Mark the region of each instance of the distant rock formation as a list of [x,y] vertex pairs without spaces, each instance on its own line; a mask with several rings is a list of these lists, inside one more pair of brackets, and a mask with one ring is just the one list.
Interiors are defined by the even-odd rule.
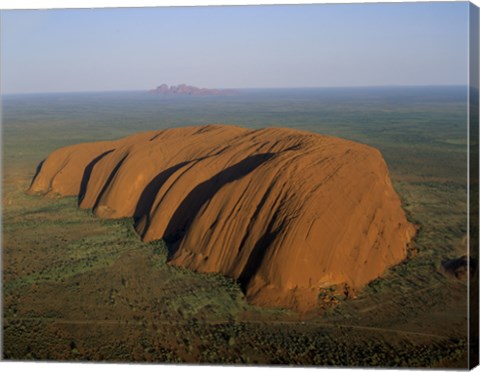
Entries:
[[94,142],[65,147],[54,152],[44,161],[30,188],[29,192],[51,195],[78,195],[80,208],[90,208],[100,218],[118,218],[134,216],[136,231],[145,242],[163,238],[173,250],[168,263],[201,272],[218,272],[240,281],[249,302],[262,306],[285,307],[303,311],[316,307],[333,292],[347,296],[382,274],[388,268],[404,260],[415,229],[407,220],[399,199],[392,186],[385,161],[379,151],[369,146],[337,138],[284,128],[250,130],[234,126],[210,125],[140,133],[115,141]]
[[166,95],[180,95],[203,96],[218,96],[231,95],[236,94],[236,90],[226,89],[214,89],[200,88],[183,84],[175,86],[170,86],[170,88],[167,84],[163,84],[154,89],[149,92],[153,94]]

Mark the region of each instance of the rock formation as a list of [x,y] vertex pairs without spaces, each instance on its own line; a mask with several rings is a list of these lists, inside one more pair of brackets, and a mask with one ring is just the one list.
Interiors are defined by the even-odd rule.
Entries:
[[455,258],[442,261],[442,268],[445,273],[460,280],[464,280],[468,278],[469,271],[473,281],[474,275],[477,269],[477,261],[475,258],[464,255],[463,256]]
[[149,92],[153,94],[166,95],[179,95],[202,96],[213,96],[232,95],[236,93],[236,91],[229,89],[216,89],[200,88],[183,84],[175,86],[170,86],[170,87],[166,84],[162,84]]
[[408,245],[415,233],[414,227],[407,221],[399,199],[392,186],[385,162],[380,152],[372,147],[346,140],[284,128],[250,130],[234,126],[210,125],[139,133],[119,140],[79,144],[56,150],[45,160],[28,191],[49,195],[78,195],[80,208],[90,208],[100,218],[134,217],[136,231],[145,242],[163,238],[172,250],[169,263],[201,272],[218,272],[239,280],[250,302],[258,305],[286,307],[303,311],[316,307],[328,287],[348,294],[380,276],[388,268],[406,258]]

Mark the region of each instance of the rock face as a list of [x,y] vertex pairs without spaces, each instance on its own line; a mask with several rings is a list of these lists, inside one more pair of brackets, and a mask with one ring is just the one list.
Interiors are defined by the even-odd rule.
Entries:
[[44,161],[30,188],[29,192],[51,195],[78,195],[80,208],[90,208],[101,218],[134,217],[136,230],[145,242],[165,238],[173,251],[169,263],[201,272],[219,272],[240,281],[250,302],[258,305],[287,307],[303,311],[317,306],[327,287],[350,293],[381,275],[388,268],[406,258],[407,248],[416,230],[407,220],[399,199],[392,186],[384,159],[379,151],[366,145],[327,136],[281,128],[251,130],[222,124],[139,133],[116,141],[88,143],[65,147],[54,152]]
[[183,84],[175,86],[170,86],[170,88],[167,84],[163,84],[152,90],[151,89],[150,93],[162,95],[179,95],[202,96],[211,96],[232,95],[236,93],[234,90],[226,89],[214,89],[200,88]]

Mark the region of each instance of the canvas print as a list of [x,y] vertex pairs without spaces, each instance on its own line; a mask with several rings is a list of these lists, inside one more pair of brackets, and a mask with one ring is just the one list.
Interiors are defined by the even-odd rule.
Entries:
[[478,7],[468,2],[421,3],[333,4],[35,10],[5,10],[1,12],[2,198],[2,359],[12,361],[49,361],[323,366],[467,369],[478,363]]

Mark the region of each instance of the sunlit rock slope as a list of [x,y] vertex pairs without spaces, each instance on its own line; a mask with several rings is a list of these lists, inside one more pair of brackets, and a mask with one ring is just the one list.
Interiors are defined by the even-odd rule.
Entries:
[[385,161],[379,151],[366,145],[327,136],[283,128],[251,130],[233,126],[211,125],[198,127],[187,127],[140,133],[119,140],[79,144],[54,151],[42,164],[30,187],[30,192],[52,195],[78,195],[80,208],[91,208],[97,216],[104,218],[134,217],[135,227],[143,241],[166,239],[172,251],[169,263],[201,272],[219,272],[240,281],[250,302],[258,305],[287,307],[303,311],[316,307],[326,288],[335,288],[348,294],[381,275],[388,268],[404,259],[415,229],[407,220],[399,199],[392,186]]

